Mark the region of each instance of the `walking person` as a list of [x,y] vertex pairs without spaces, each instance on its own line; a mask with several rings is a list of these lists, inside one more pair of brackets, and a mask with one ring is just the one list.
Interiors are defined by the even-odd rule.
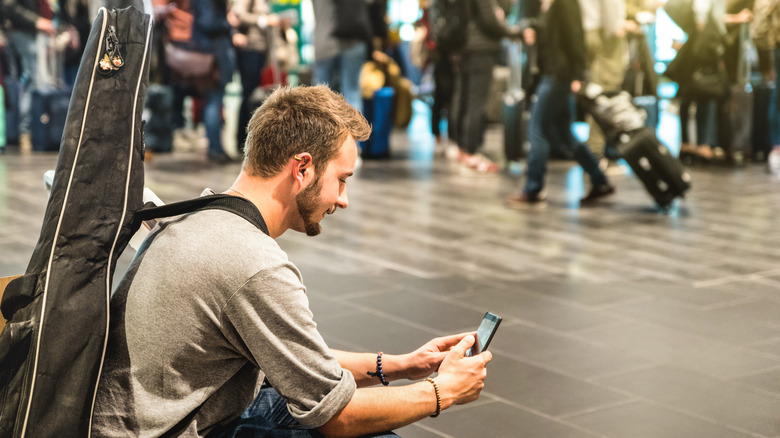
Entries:
[[523,191],[509,197],[505,202],[508,207],[518,209],[544,206],[546,196],[543,190],[551,146],[567,148],[591,179],[591,191],[580,201],[581,205],[592,203],[614,193],[615,189],[608,181],[606,175],[599,169],[598,161],[585,144],[578,141],[571,132],[573,99],[572,92],[578,93],[586,76],[586,58],[582,22],[578,0],[545,0],[542,4],[542,14],[538,24],[537,41],[539,53],[539,65],[542,76],[536,90],[536,101],[533,105],[529,127],[531,147],[528,156],[528,174]]

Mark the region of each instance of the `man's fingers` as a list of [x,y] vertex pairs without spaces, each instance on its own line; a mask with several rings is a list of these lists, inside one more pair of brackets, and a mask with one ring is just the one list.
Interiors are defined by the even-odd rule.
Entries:
[[475,334],[472,332],[463,333],[437,338],[435,341],[436,346],[442,351],[446,351],[450,350],[453,346],[457,345],[466,335]]
[[474,345],[475,341],[474,335],[470,334],[460,340],[460,342],[450,350],[455,353],[460,357],[464,357],[467,350]]

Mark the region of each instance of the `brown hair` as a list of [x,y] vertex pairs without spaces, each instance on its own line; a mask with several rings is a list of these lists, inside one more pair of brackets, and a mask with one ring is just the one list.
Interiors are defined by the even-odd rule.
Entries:
[[261,107],[256,110],[249,121],[245,146],[244,168],[250,175],[265,178],[269,178],[278,174],[295,154],[308,151],[312,156],[316,174],[320,174],[331,160],[336,157],[344,141],[350,135],[357,141],[363,141],[368,138],[371,128],[361,113],[348,104],[341,95],[330,90],[327,86],[321,85],[310,87],[282,87],[273,92]]

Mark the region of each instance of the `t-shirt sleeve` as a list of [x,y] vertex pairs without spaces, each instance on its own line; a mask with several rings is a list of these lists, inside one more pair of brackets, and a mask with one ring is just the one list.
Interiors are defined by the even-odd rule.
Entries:
[[283,263],[273,268],[265,269],[251,277],[226,303],[222,319],[237,336],[232,342],[242,343],[241,350],[248,351],[271,384],[288,401],[288,409],[298,422],[307,427],[321,427],[348,403],[357,387],[351,373],[341,367],[317,330],[298,270],[290,263]]

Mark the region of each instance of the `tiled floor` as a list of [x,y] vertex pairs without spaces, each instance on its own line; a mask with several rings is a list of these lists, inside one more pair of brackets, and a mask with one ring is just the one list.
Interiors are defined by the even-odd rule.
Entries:
[[[693,167],[693,187],[686,199],[666,214],[657,210],[634,176],[614,176],[618,195],[598,207],[578,209],[576,201],[584,192],[582,172],[568,162],[553,162],[548,180],[550,204],[546,210],[521,212],[504,209],[501,200],[520,184],[517,178],[464,176],[443,158],[433,158],[433,140],[424,132],[424,118],[417,117],[408,133],[394,133],[392,161],[366,161],[349,184],[350,208],[325,220],[323,235],[314,239],[289,232],[279,240],[304,274],[316,319],[332,347],[399,353],[412,350],[434,336],[474,329],[487,309],[505,317],[491,349],[494,354],[482,399],[398,431],[403,437],[598,437],[661,438],[780,437],[780,180],[771,178],[759,164],[737,169]],[[46,201],[41,172],[54,167],[54,155],[21,155],[12,151],[0,157],[0,276],[23,272],[36,240]],[[239,165],[209,166],[198,152],[181,152],[157,156],[147,167],[147,183],[165,201],[197,196],[205,186],[224,191],[232,181]],[[492,128],[487,134],[488,152],[497,154],[501,147],[501,132]],[[130,255],[124,255],[118,269],[127,265]]]

